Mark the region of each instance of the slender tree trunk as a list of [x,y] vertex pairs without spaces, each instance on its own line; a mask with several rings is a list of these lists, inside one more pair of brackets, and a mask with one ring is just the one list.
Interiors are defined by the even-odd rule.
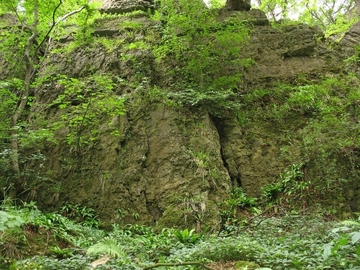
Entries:
[[18,123],[24,111],[27,104],[31,86],[33,76],[35,71],[34,64],[35,57],[32,54],[32,50],[34,46],[38,33],[37,27],[39,22],[38,17],[38,0],[34,0],[34,21],[31,27],[32,35],[28,39],[25,46],[24,53],[25,69],[24,84],[24,88],[21,94],[19,103],[11,119],[11,149],[12,153],[11,158],[11,164],[13,171],[15,175],[14,184],[15,193],[21,191],[23,185],[22,180],[19,162],[19,140],[18,142],[19,128]]
[[34,19],[31,27],[22,23],[26,28],[31,30],[31,36],[27,39],[24,50],[24,55],[23,59],[25,64],[25,71],[23,83],[23,90],[19,98],[18,105],[11,118],[11,164],[14,175],[14,181],[10,191],[10,196],[15,197],[17,193],[23,191],[24,185],[19,159],[19,122],[26,108],[31,90],[31,86],[34,80],[34,76],[36,75],[36,66],[39,65],[38,57],[39,51],[43,44],[48,39],[50,34],[58,23],[73,15],[78,13],[87,8],[86,4],[79,9],[69,12],[57,20],[56,17],[56,12],[63,3],[63,0],[59,0],[58,4],[54,9],[52,15],[52,23],[47,32],[39,43],[36,42],[39,37],[39,0],[34,0],[34,6],[33,11]]

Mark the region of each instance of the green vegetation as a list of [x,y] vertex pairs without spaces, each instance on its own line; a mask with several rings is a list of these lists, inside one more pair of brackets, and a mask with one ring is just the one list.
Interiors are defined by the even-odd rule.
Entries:
[[232,232],[237,231],[241,225],[247,224],[246,216],[250,214],[255,214],[261,212],[258,207],[259,205],[257,199],[252,197],[248,197],[242,188],[234,188],[231,192],[231,197],[220,205],[221,213],[220,211],[221,221],[221,229],[229,233]]
[[63,94],[61,94],[49,105],[52,107],[57,106],[65,113],[61,113],[61,120],[53,123],[54,130],[66,127],[69,131],[66,137],[67,144],[74,146],[76,151],[79,153],[84,146],[91,147],[99,138],[99,126],[101,126],[103,119],[110,119],[107,124],[112,129],[111,134],[118,136],[118,132],[114,126],[113,122],[116,117],[124,114],[124,98],[113,94],[115,84],[109,75],[102,74],[90,76],[81,81],[79,79],[58,75],[54,82],[64,88]]
[[1,156],[10,160],[7,162],[1,162],[1,170],[5,172],[0,179],[1,186],[9,187],[13,196],[22,192],[29,187],[25,186],[27,171],[23,170],[25,162],[45,156],[35,147],[39,141],[47,141],[54,142],[52,130],[47,128],[46,123],[39,118],[34,121],[28,121],[29,112],[35,100],[34,88],[45,79],[37,76],[49,53],[48,47],[49,41],[60,37],[62,33],[61,28],[65,23],[76,23],[79,28],[76,39],[86,43],[91,35],[90,23],[96,10],[94,5],[90,5],[85,1],[67,1],[65,5],[62,1],[51,1],[43,2],[36,0],[21,1],[17,0],[11,0],[0,4],[0,14],[5,20],[5,27],[1,27],[0,38],[0,54],[2,63],[6,68],[7,74],[0,81],[0,96],[2,100],[1,113],[0,123],[1,141],[6,143],[1,145]]
[[237,95],[235,91],[241,80],[243,67],[254,64],[250,59],[242,59],[240,53],[241,49],[249,39],[250,31],[250,24],[240,16],[224,22],[217,21],[217,10],[205,8],[202,1],[189,2],[184,0],[180,0],[178,4],[173,1],[164,0],[160,3],[161,8],[155,11],[154,19],[164,21],[165,25],[163,29],[161,42],[152,48],[157,61],[160,65],[164,62],[166,69],[162,71],[173,81],[171,89],[166,97],[171,100],[172,107],[181,108],[186,107],[204,110],[215,116],[222,117],[227,113],[236,111],[241,107],[236,100]]
[[[117,26],[125,32],[125,37],[115,41],[94,36],[94,26],[98,18],[109,19],[110,15],[99,16],[95,6],[83,1],[50,1],[46,4],[37,0],[13,1],[0,4],[0,15],[11,15],[15,23],[0,29],[0,53],[7,73],[0,80],[0,186],[5,195],[0,210],[0,267],[12,269],[83,269],[93,267],[100,269],[174,269],[211,269],[214,263],[250,261],[269,269],[360,269],[360,220],[332,221],[344,205],[347,187],[358,187],[360,157],[359,120],[360,80],[354,72],[359,63],[359,47],[354,55],[344,61],[344,71],[320,75],[302,74],[286,82],[266,82],[263,88],[241,87],[244,71],[257,63],[252,59],[243,57],[241,51],[250,39],[252,22],[244,19],[240,13],[222,21],[218,21],[218,1],[209,9],[200,1],[177,0],[161,0],[154,14],[134,12],[128,16],[146,15],[156,26],[152,26],[146,39],[138,36],[145,24],[135,21],[124,21]],[[37,186],[47,181],[47,191],[57,203],[64,182],[55,182],[64,175],[54,176],[46,164],[46,151],[59,144],[71,155],[58,157],[67,174],[74,172],[71,168],[88,169],[75,158],[90,157],[102,134],[119,136],[118,121],[126,106],[139,112],[150,103],[162,103],[176,110],[208,113],[211,119],[222,120],[237,116],[245,137],[257,133],[272,135],[282,147],[278,158],[284,158],[289,166],[280,174],[277,180],[262,187],[262,196],[258,198],[249,197],[241,187],[232,188],[229,199],[218,205],[220,221],[213,227],[206,225],[206,198],[202,195],[183,197],[179,203],[179,217],[193,219],[197,228],[165,229],[161,231],[139,225],[113,226],[111,230],[103,230],[94,210],[80,205],[65,204],[56,212],[42,213],[34,203],[23,203],[21,208],[9,203],[7,194],[14,198],[25,193],[30,202],[36,195]],[[109,53],[119,54],[113,68],[128,74],[108,74],[91,67],[82,75],[52,74],[52,68],[46,61],[51,53],[65,53],[69,60],[76,50],[84,48],[85,53],[92,53],[98,44]],[[222,181],[217,168],[212,166],[211,153],[192,144],[187,160],[204,184],[207,176],[217,182]],[[330,25],[333,13],[326,9],[320,22],[314,21],[313,10],[301,2],[305,12],[300,17],[303,22],[321,26],[330,35],[343,32],[357,20],[341,13],[334,24]],[[295,1],[262,1],[261,7],[271,14],[280,5],[285,20],[289,18],[288,6]],[[48,46],[52,40],[59,40],[68,33],[73,40],[71,44],[52,50]],[[36,105],[36,91],[51,92],[55,88],[55,93],[48,99],[49,103]],[[118,208],[120,219],[129,213],[135,221],[142,220],[142,215]],[[113,174],[101,171],[99,177],[103,190],[106,181]],[[147,59],[159,70],[147,71]],[[128,120],[131,125],[138,116],[136,111]],[[208,190],[218,188],[215,182],[214,187],[203,187],[204,195]],[[301,215],[315,209],[313,215]],[[119,151],[123,140],[114,151]],[[292,157],[293,148],[299,149]],[[144,170],[145,162],[138,167]],[[156,80],[157,73],[163,80]]]
[[320,201],[329,200],[330,205],[331,198],[341,199],[346,194],[345,185],[356,185],[358,177],[358,167],[359,157],[356,149],[359,149],[359,112],[358,101],[360,97],[358,89],[360,80],[351,73],[328,76],[325,76],[317,81],[310,81],[304,76],[299,76],[295,84],[275,83],[265,89],[258,89],[244,95],[245,105],[239,120],[250,130],[254,132],[276,132],[273,126],[277,126],[281,130],[292,133],[291,137],[281,134],[274,135],[283,145],[280,158],[288,156],[294,148],[299,149],[298,154],[291,159],[292,164],[281,175],[278,182],[272,183],[262,188],[269,200],[276,199],[278,194],[286,195],[290,206],[299,201],[305,205],[313,204],[316,200]]
[[326,37],[333,35],[338,36],[339,40],[345,32],[355,23],[358,21],[357,9],[359,4],[358,0],[345,0],[340,2],[336,0],[310,1],[306,0],[262,0],[260,1],[256,1],[256,5],[261,9],[267,13],[268,17],[274,21],[278,20],[282,20],[282,23],[289,23],[300,22],[319,27],[324,31]]
[[[112,229],[108,231],[101,230],[81,221],[77,222],[71,221],[59,213],[44,214],[38,210],[34,203],[26,204],[21,208],[12,206],[7,203],[1,206],[0,215],[6,226],[0,227],[0,263],[2,268],[23,270],[28,269],[85,269],[91,265],[95,265],[97,269],[148,269],[158,267],[164,269],[198,269],[213,269],[212,265],[230,262],[251,261],[267,269],[357,269],[360,265],[360,222],[353,220],[340,222],[326,221],[319,215],[306,216],[296,215],[272,215],[268,212],[253,218],[246,224],[238,226],[238,231],[229,236],[226,231],[220,231],[218,235],[196,233],[192,230],[183,230],[165,229],[155,234],[151,228],[137,225],[128,225],[121,228],[114,224]],[[63,213],[76,210],[80,214],[91,212],[91,209],[66,205]]]

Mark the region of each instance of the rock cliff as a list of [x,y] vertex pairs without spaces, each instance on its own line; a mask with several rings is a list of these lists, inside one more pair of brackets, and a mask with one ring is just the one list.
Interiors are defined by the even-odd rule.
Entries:
[[[71,34],[52,44],[52,48],[62,52],[50,54],[38,75],[50,78],[58,74],[85,81],[95,74],[108,74],[115,81],[113,91],[117,96],[125,98],[126,111],[124,115],[101,116],[97,129],[97,139],[90,144],[79,147],[67,144],[64,140],[70,131],[70,126],[64,126],[56,130],[56,136],[61,143],[43,145],[42,150],[48,160],[28,166],[38,167],[40,172],[49,172],[48,178],[29,185],[31,191],[27,198],[37,200],[40,206],[56,208],[67,202],[92,207],[100,217],[108,222],[137,222],[151,225],[170,226],[188,226],[201,222],[200,226],[217,227],[220,222],[220,205],[229,198],[232,187],[242,187],[248,196],[260,196],[262,186],[277,180],[287,166],[301,162],[300,154],[301,150],[291,143],[291,138],[300,132],[309,118],[305,115],[286,119],[281,123],[266,119],[253,123],[242,124],[237,116],[219,117],[205,111],[175,108],[163,103],[159,98],[163,93],[156,92],[156,85],[170,87],[173,80],[156,61],[150,47],[129,48],[130,43],[155,42],[161,35],[161,22],[152,20],[144,14],[109,18],[98,22],[93,35],[106,40],[102,46],[91,44],[80,46],[64,54],[62,50],[72,41]],[[239,89],[248,93],[260,89],[273,88],[276,82],[293,84],[303,76],[314,81],[320,80],[324,74],[341,73],[344,55],[351,54],[353,40],[359,40],[356,30],[346,34],[342,42],[343,48],[333,48],[329,46],[318,29],[304,25],[272,27],[260,10],[240,11],[224,10],[221,19],[242,14],[243,18],[251,18],[253,27],[250,39],[241,52],[242,57],[253,59],[254,64],[244,68]],[[36,102],[32,108],[31,122],[40,115],[50,124],[59,121],[64,113],[54,102],[67,88],[57,80],[49,80],[35,89]],[[153,8],[150,1],[131,1],[130,5],[122,6],[125,1],[112,4],[104,3],[102,8],[110,13],[116,13]],[[351,194],[345,193],[339,195],[345,208],[356,203],[360,193],[355,189]],[[316,171],[316,162],[309,161],[309,174]],[[71,106],[79,106],[76,100],[71,100]],[[241,96],[237,102],[245,103]],[[242,110],[252,105],[248,102]],[[109,43],[113,44],[111,48],[105,46]],[[277,104],[276,100],[269,101]]]

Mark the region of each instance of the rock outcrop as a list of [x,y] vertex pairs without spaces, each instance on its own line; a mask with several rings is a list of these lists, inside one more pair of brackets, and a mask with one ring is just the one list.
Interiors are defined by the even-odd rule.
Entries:
[[100,9],[103,13],[104,12],[111,14],[121,14],[138,10],[142,11],[146,11],[154,8],[154,1],[152,0],[103,0]]
[[226,3],[226,7],[228,10],[239,11],[247,11],[251,9],[251,1],[249,0],[227,0]]
[[[263,185],[274,182],[286,167],[297,160],[300,151],[275,135],[290,132],[298,132],[304,124],[302,120],[288,119],[285,123],[274,125],[265,119],[259,126],[243,127],[235,117],[218,118],[203,111],[177,110],[158,100],[153,86],[159,84],[165,85],[171,81],[158,65],[150,49],[138,47],[129,49],[131,43],[158,39],[160,22],[153,22],[145,16],[131,18],[131,23],[127,22],[121,17],[100,21],[94,33],[107,39],[115,45],[110,49],[105,46],[81,46],[66,54],[54,53],[49,56],[39,74],[50,78],[59,74],[74,78],[84,79],[93,74],[109,74],[116,83],[113,92],[120,97],[128,97],[126,114],[103,120],[98,128],[99,138],[91,147],[78,150],[64,143],[54,146],[43,146],[48,159],[40,166],[52,172],[49,179],[37,184],[33,199],[37,200],[40,206],[55,208],[66,202],[92,207],[103,220],[120,223],[135,222],[153,225],[186,227],[195,224],[215,229],[221,220],[219,206],[228,198],[233,187],[242,187],[249,196],[259,196]],[[318,29],[304,25],[289,26],[278,28],[271,27],[262,11],[252,10],[242,15],[252,14],[254,28],[248,45],[241,52],[243,58],[252,58],[255,64],[245,68],[240,89],[254,89],[265,88],[275,82],[292,82],[303,74],[313,78],[319,78],[339,63],[342,59],[326,47],[322,34]],[[32,108],[37,115],[41,115],[50,123],[57,121],[63,113],[55,106],[47,107],[43,104],[51,104],[65,89],[59,83],[51,80],[35,90],[37,104]],[[111,13],[115,13],[152,8],[152,1],[105,1],[102,8]],[[227,8],[232,11],[250,9],[250,1],[227,1]],[[345,36],[344,42],[352,43],[352,39],[358,40],[357,29]],[[65,138],[68,130],[66,126],[56,132],[57,138]],[[65,47],[71,38],[53,46]],[[292,153],[284,156],[282,150],[286,146]],[[119,136],[111,136],[114,126]],[[110,119],[113,126],[107,125]]]

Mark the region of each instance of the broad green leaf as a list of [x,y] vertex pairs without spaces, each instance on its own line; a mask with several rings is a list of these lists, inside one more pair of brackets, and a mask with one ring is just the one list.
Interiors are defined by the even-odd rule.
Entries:
[[360,240],[360,232],[353,232],[349,234],[351,237],[351,243],[354,244]]
[[330,244],[325,244],[324,246],[323,257],[325,260],[331,255],[333,246],[333,243],[328,243]]

